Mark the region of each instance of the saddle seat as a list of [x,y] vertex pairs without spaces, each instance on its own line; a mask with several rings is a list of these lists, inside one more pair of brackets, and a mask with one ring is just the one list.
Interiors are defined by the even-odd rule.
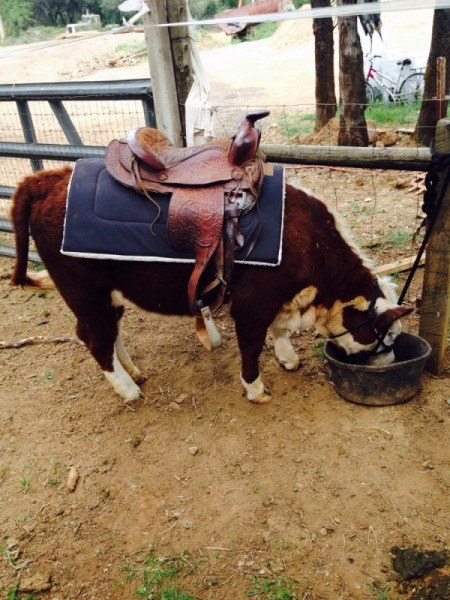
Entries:
[[[212,313],[219,308],[231,283],[235,247],[242,247],[244,241],[238,225],[238,218],[253,208],[257,202],[264,176],[264,167],[261,159],[256,157],[261,132],[254,126],[256,121],[268,115],[270,111],[256,111],[248,114],[241,123],[235,136],[221,139],[196,147],[181,148],[175,147],[161,131],[147,127],[131,130],[126,139],[110,141],[105,158],[107,168],[111,176],[125,186],[134,188],[159,207],[150,193],[171,194],[168,214],[167,231],[169,242],[175,250],[194,253],[195,266],[189,281],[187,294],[190,311],[197,316],[203,314],[205,296],[209,297],[208,310]],[[198,293],[200,280],[213,256],[216,270],[214,278]],[[215,290],[213,299],[210,293]]]
[[182,162],[188,160],[197,155],[206,153],[215,154],[215,150],[224,151],[228,155],[232,140],[227,138],[219,140],[198,146],[181,148],[173,145],[164,133],[158,130],[148,127],[142,127],[130,131],[127,136],[127,143],[133,154],[150,167],[159,171],[172,168]]

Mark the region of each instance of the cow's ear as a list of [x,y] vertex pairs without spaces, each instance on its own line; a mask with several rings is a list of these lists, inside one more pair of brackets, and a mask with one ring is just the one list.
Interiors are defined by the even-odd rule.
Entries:
[[413,307],[399,306],[394,306],[377,315],[376,319],[374,324],[377,331],[387,331],[395,321],[404,316],[411,313],[415,310]]

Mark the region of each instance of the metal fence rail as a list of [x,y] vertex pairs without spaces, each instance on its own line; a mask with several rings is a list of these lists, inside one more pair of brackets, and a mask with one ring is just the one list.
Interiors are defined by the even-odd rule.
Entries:
[[[29,158],[33,172],[44,168],[43,159],[56,160],[75,161],[79,158],[88,156],[93,157],[102,156],[102,147],[84,144],[73,118],[63,103],[67,101],[76,101],[78,107],[80,102],[93,101],[124,101],[137,100],[141,102],[145,125],[153,127],[156,125],[150,79],[135,79],[137,80],[98,82],[71,82],[36,84],[0,84],[0,103],[15,103],[23,135],[24,142],[4,139],[7,134],[0,134],[0,157]],[[47,102],[69,145],[56,144],[40,144],[36,133],[37,127],[31,108],[33,102]],[[13,187],[4,185],[0,180],[0,197],[10,197]]]

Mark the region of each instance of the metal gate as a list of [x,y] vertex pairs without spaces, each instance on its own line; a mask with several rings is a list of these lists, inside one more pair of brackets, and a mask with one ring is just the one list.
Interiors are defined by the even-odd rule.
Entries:
[[[20,142],[6,139],[10,130],[6,124],[3,135],[0,129],[0,162],[2,158],[29,159],[31,170],[35,172],[44,168],[44,161],[66,161],[73,162],[81,158],[103,158],[106,145],[94,145],[83,142],[81,133],[64,102],[75,102],[78,107],[83,102],[112,101],[112,107],[116,101],[138,101],[141,105],[141,114],[134,117],[135,126],[142,124],[152,127],[156,127],[154,108],[150,79],[138,79],[134,80],[98,82],[76,82],[24,84],[0,84],[0,103],[14,103],[20,122],[20,127],[24,141]],[[33,115],[33,103],[46,102],[57,121],[67,143],[39,143],[36,131],[36,119]],[[10,198],[15,186],[7,185],[2,181],[0,171],[0,198]],[[13,230],[7,218],[0,218],[0,231],[9,233]],[[10,247],[0,245],[0,255],[14,256],[14,250]],[[15,126],[14,133],[18,134]]]

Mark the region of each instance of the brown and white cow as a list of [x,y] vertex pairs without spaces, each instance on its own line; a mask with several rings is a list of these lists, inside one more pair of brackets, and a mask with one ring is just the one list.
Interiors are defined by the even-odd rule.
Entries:
[[[279,267],[235,266],[230,302],[230,313],[234,321],[242,362],[241,380],[249,400],[260,404],[271,399],[260,376],[258,363],[268,329],[273,336],[276,358],[288,370],[298,369],[299,359],[289,339],[292,331],[314,327],[323,336],[330,338],[349,356],[376,350],[371,362],[390,363],[394,357],[378,340],[381,333],[387,333],[384,344],[388,346],[402,329],[398,318],[412,310],[397,305],[393,286],[384,279],[379,280],[346,235],[335,217],[322,202],[300,190],[288,185],[286,189],[282,260]],[[139,398],[141,375],[122,344],[120,328],[126,300],[147,311],[169,315],[189,315],[186,293],[191,267],[185,264],[166,264],[78,258],[61,254],[66,198],[71,169],[67,168],[43,171],[25,179],[16,190],[12,211],[17,256],[11,284],[35,289],[54,284],[77,319],[76,334],[86,345],[117,393],[127,402]],[[50,275],[27,273],[29,229]]]

